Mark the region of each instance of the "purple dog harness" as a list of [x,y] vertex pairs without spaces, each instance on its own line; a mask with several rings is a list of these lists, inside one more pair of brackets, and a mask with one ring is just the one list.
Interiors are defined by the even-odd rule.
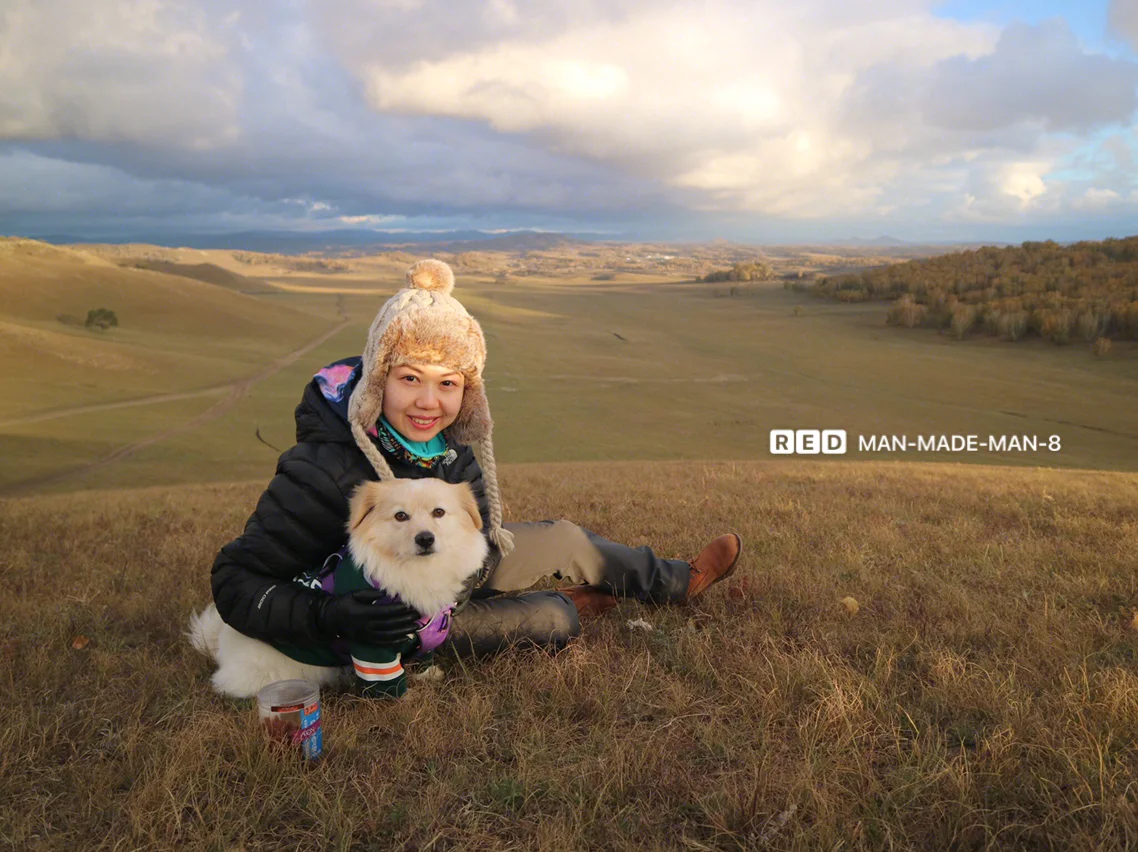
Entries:
[[[418,622],[417,633],[421,643],[413,656],[417,657],[425,656],[440,646],[447,638],[453,613],[457,606],[457,602],[444,607],[432,615],[421,617]],[[323,591],[330,595],[335,593],[335,572],[341,562],[350,554],[346,547],[327,559],[319,575],[320,585]],[[377,602],[402,603],[398,596],[388,593]],[[347,648],[337,648],[338,642],[332,645],[339,652]]]

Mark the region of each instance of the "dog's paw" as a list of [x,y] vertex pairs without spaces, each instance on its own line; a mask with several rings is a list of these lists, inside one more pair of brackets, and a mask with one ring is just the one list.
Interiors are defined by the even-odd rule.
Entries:
[[445,677],[445,673],[441,667],[437,665],[431,665],[423,670],[409,673],[409,678],[415,682],[433,683],[442,681]]

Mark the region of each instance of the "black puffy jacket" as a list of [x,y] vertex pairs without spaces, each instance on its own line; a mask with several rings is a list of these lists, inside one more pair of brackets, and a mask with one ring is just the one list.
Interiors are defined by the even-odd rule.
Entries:
[[[224,622],[246,635],[292,645],[310,645],[327,640],[316,632],[311,606],[321,594],[291,581],[304,573],[319,570],[326,558],[346,544],[349,497],[360,482],[379,478],[356,443],[343,413],[327,401],[315,380],[308,385],[296,410],[297,444],[279,457],[275,475],[262,495],[241,536],[223,547],[214,561],[211,578],[214,601]],[[438,477],[449,483],[469,482],[481,511],[485,531],[489,529],[489,514],[481,470],[470,446],[451,444],[458,458],[430,469],[410,466],[384,453],[396,478]],[[491,542],[490,564],[496,562],[500,553]]]

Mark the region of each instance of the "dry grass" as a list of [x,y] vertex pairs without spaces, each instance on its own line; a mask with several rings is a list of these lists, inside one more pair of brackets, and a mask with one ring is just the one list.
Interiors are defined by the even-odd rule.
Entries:
[[[633,604],[588,625],[582,638],[557,657],[523,649],[474,664],[450,660],[443,684],[414,686],[404,701],[379,704],[343,694],[326,698],[327,758],[313,770],[265,748],[250,708],[210,695],[207,665],[181,637],[187,615],[208,600],[208,566],[217,547],[238,532],[260,488],[255,484],[99,492],[4,501],[0,514],[0,575],[8,592],[0,601],[0,694],[6,718],[0,733],[0,843],[15,848],[387,849],[1122,848],[1138,845],[1138,634],[1129,627],[1138,599],[1138,476],[1133,474],[890,464],[642,463],[506,466],[502,477],[514,519],[564,516],[632,545],[650,540],[665,555],[691,555],[709,535],[734,527],[749,546],[738,574],[693,606],[648,610]],[[633,618],[650,620],[654,632],[629,630]],[[855,616],[838,604],[847,595],[861,603]],[[92,640],[83,651],[70,647],[77,634]]]

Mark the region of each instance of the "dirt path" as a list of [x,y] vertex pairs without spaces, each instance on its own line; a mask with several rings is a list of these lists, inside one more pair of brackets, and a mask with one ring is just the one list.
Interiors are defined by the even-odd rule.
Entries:
[[187,399],[224,392],[225,396],[194,418],[115,450],[106,456],[90,463],[0,487],[0,496],[19,496],[42,486],[98,470],[126,458],[140,450],[178,435],[194,430],[226,413],[247,396],[254,385],[278,373],[346,328],[350,323],[340,298],[339,305],[341,321],[318,337],[272,362],[251,376],[218,386],[184,393],[164,394],[129,401],[82,406],[0,423],[0,427],[33,422],[96,411]]
[[68,417],[101,411],[163,403],[189,399],[228,392],[246,379],[241,379],[222,384],[180,393],[160,394],[137,398],[132,400],[91,404],[46,412],[0,422],[0,429],[36,423],[64,417]]

